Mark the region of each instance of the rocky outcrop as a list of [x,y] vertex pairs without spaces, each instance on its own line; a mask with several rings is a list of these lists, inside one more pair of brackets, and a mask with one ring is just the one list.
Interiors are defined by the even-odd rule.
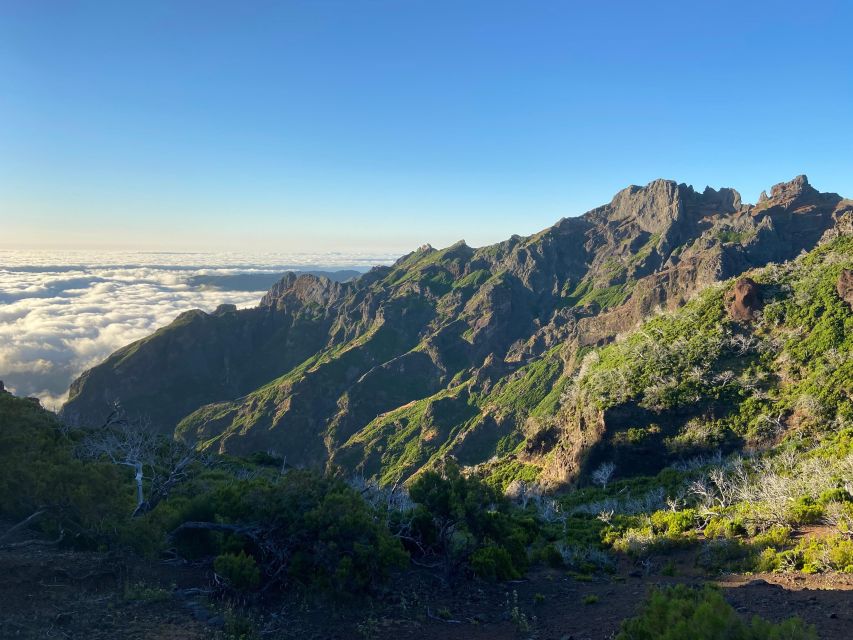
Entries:
[[[123,348],[74,382],[65,411],[87,422],[98,423],[116,400],[131,412],[145,415],[157,428],[196,442],[225,451],[244,453],[258,449],[276,449],[293,464],[324,464],[341,450],[360,451],[365,441],[375,458],[389,444],[363,432],[379,416],[466,385],[465,403],[486,403],[490,393],[559,344],[568,344],[565,367],[575,366],[574,353],[587,346],[606,343],[659,308],[676,308],[707,284],[736,276],[751,268],[796,257],[853,210],[853,202],[815,191],[803,176],[773,187],[757,206],[744,205],[734,189],[696,189],[666,179],[623,189],[607,204],[578,217],[565,218],[540,233],[473,250],[462,241],[442,250],[426,245],[386,267],[377,267],[354,281],[338,282],[311,274],[287,274],[270,289],[256,309],[219,308],[214,314],[190,311],[148,338]],[[495,455],[495,439],[522,430],[527,409],[519,404],[496,419],[491,407],[483,406],[479,418],[459,410],[471,424],[443,425],[439,433],[468,444],[456,446],[431,434],[430,448],[463,451],[466,462]],[[751,316],[759,304],[749,286],[736,297],[738,315]]]
[[762,307],[762,300],[760,286],[749,277],[739,279],[731,290],[727,308],[730,318],[738,322],[747,322],[753,320],[760,311]]
[[762,192],[757,205],[764,205],[771,203],[786,207],[790,207],[803,199],[813,198],[820,195],[809,183],[806,175],[800,175],[788,182],[778,183],[771,188],[771,194],[768,198],[766,192]]
[[853,308],[853,270],[843,269],[839,275],[836,286],[837,292],[840,298]]
[[237,308],[235,304],[219,304],[216,308],[212,314],[217,316],[226,314],[236,312]]

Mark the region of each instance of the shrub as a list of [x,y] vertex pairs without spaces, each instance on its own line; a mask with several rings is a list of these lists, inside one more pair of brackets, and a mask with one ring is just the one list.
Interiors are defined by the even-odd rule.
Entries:
[[757,547],[767,547],[782,548],[788,546],[791,542],[790,536],[791,532],[791,528],[783,526],[776,525],[764,532],[755,536],[752,541],[753,545]]
[[256,588],[260,582],[260,570],[254,558],[241,550],[238,554],[222,554],[214,559],[214,569],[216,573],[227,580],[230,586],[238,590],[250,590]]
[[600,549],[596,547],[573,546],[569,545],[561,545],[559,549],[563,564],[567,567],[583,574],[589,574],[600,571],[612,571],[615,567],[616,563],[614,557],[606,551]]
[[513,565],[511,556],[503,547],[495,546],[488,546],[477,550],[472,554],[470,562],[472,569],[479,576],[491,580],[503,580],[518,579],[520,575]]
[[716,538],[723,538],[730,539],[746,535],[748,531],[741,520],[725,517],[712,517],[704,529],[704,536],[709,539]]
[[[194,497],[185,500],[175,518],[176,523],[195,522],[203,525],[177,531],[174,542],[182,554],[198,557],[208,555],[238,555],[242,551],[257,563],[263,581],[292,582],[314,589],[327,590],[339,596],[365,591],[386,577],[389,571],[405,562],[406,556],[398,539],[391,535],[380,512],[371,507],[360,494],[341,480],[306,470],[291,470],[281,476],[252,478],[247,480],[203,478],[185,490]],[[222,531],[230,526],[234,531]]]
[[155,585],[153,586],[141,581],[134,583],[129,583],[125,584],[123,596],[126,601],[138,601],[150,603],[161,602],[168,600],[171,594],[167,590]]
[[755,563],[754,570],[760,572],[772,572],[776,571],[780,568],[781,562],[779,555],[772,547],[765,547],[760,553],[756,559]]
[[744,571],[752,569],[752,547],[742,543],[738,540],[732,539],[715,539],[707,542],[701,549],[697,559],[698,566],[712,573],[720,572],[724,570],[740,570]]
[[65,531],[65,542],[80,547],[92,547],[113,543],[115,532],[133,511],[133,498],[130,492],[124,490],[126,473],[114,466],[75,459],[73,452],[79,432],[65,432],[55,415],[43,409],[38,403],[0,392],[0,515],[18,521],[39,511],[42,515],[32,522],[53,536],[61,529]]
[[807,573],[820,573],[830,571],[838,571],[848,573],[853,573],[853,541],[838,535],[822,538],[805,538],[793,549],[779,554],[782,568],[788,570],[797,570]]
[[653,592],[640,616],[624,622],[616,640],[817,640],[816,632],[798,619],[793,618],[777,624],[755,617],[748,623],[741,619],[716,588],[706,587],[700,590],[679,585]]
[[688,509],[681,511],[660,511],[654,512],[651,516],[651,522],[653,533],[675,536],[690,531],[694,526],[696,519],[696,512],[692,509]]
[[[494,561],[495,571],[503,575],[520,576],[527,568],[527,545],[531,542],[537,526],[534,518],[512,509],[508,500],[494,488],[475,477],[464,477],[457,468],[450,466],[442,474],[432,471],[421,473],[410,487],[410,496],[416,505],[411,522],[412,536],[418,541],[417,552],[439,557],[443,561],[446,572],[451,573],[461,566],[471,565],[475,553],[480,566],[474,570],[488,577]],[[510,567],[504,566],[505,554],[509,557]],[[504,579],[496,573],[496,579]]]
[[846,490],[842,488],[834,488],[822,492],[817,500],[818,504],[825,506],[833,502],[838,503],[853,502],[853,496]]
[[791,506],[789,516],[791,521],[798,524],[814,524],[820,522],[824,514],[824,508],[812,498],[808,496],[804,496],[795,501]]

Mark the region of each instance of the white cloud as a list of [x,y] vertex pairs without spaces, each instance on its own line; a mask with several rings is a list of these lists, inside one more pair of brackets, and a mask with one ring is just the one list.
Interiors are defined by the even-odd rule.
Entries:
[[221,303],[231,303],[241,308],[255,306],[265,290],[227,291],[189,286],[188,281],[194,276],[278,273],[289,269],[362,267],[389,262],[394,256],[335,255],[265,255],[261,256],[193,254],[88,254],[81,252],[43,253],[0,251],[0,379],[17,394],[38,396],[49,407],[58,407],[65,399],[70,382],[84,370],[96,364],[118,348],[151,333],[188,309],[199,308],[209,312]]

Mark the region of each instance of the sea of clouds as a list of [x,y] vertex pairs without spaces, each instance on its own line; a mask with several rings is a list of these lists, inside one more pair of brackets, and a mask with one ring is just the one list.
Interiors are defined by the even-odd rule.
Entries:
[[[9,390],[19,395],[39,397],[47,408],[58,408],[66,398],[70,381],[117,349],[171,322],[180,312],[197,308],[210,312],[224,302],[241,308],[255,306],[263,295],[272,276],[290,270],[325,270],[354,269],[362,272],[373,265],[390,263],[395,255],[326,254],[267,254],[259,255],[186,253],[50,252],[0,251],[0,378]],[[233,283],[222,288],[214,285],[218,280]],[[236,280],[244,290],[232,285]]]

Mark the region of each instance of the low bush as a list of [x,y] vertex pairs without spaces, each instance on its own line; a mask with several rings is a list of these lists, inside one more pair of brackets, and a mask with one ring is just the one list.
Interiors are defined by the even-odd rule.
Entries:
[[791,523],[798,524],[814,524],[820,522],[824,515],[824,510],[822,505],[809,496],[802,496],[790,506],[789,519]]
[[180,506],[173,518],[179,524],[173,537],[179,552],[190,557],[219,556],[220,566],[236,573],[239,581],[255,582],[248,565],[256,561],[260,574],[260,582],[289,582],[338,594],[351,594],[366,591],[387,576],[390,570],[406,562],[406,556],[398,539],[389,532],[383,514],[367,503],[360,494],[340,479],[305,470],[291,470],[283,474],[242,480],[233,478],[226,480],[202,478],[195,484],[185,488],[186,500],[175,497]]
[[216,573],[227,581],[230,587],[239,590],[250,590],[256,588],[260,583],[260,570],[254,558],[241,550],[238,554],[227,553],[217,556],[214,561],[214,569]]
[[787,571],[801,571],[805,573],[819,573],[834,571],[853,573],[853,541],[841,535],[834,535],[822,538],[815,537],[802,539],[793,549],[779,552],[778,557],[780,568]]
[[521,577],[519,572],[514,567],[511,556],[507,550],[499,546],[488,546],[479,549],[472,554],[470,561],[471,567],[475,574],[480,577],[492,580],[509,580]]
[[657,534],[663,534],[674,536],[685,533],[694,529],[697,515],[694,509],[687,509],[680,511],[660,511],[654,512],[651,516],[651,524],[653,532]]
[[45,410],[35,401],[15,397],[7,393],[0,393],[0,516],[17,521],[36,514],[31,523],[52,536],[62,533],[63,543],[78,547],[95,547],[109,544],[113,539],[115,531],[128,519],[133,509],[133,497],[126,480],[130,473],[111,465],[79,460],[73,455],[80,433],[64,429],[55,415]]
[[707,539],[720,538],[731,539],[747,535],[747,529],[742,520],[737,518],[732,518],[721,516],[716,516],[711,518],[704,529],[704,534]]
[[494,488],[473,476],[464,476],[455,466],[450,466],[441,473],[430,471],[420,474],[410,487],[410,497],[416,505],[410,523],[411,537],[415,543],[409,551],[436,559],[444,566],[446,573],[453,573],[462,567],[471,567],[475,572],[490,578],[515,577],[523,574],[528,564],[527,547],[535,537],[537,524],[534,518],[512,508],[508,500]]
[[653,592],[642,613],[637,617],[624,622],[616,640],[817,640],[815,630],[795,618],[776,624],[757,617],[748,622],[744,621],[726,601],[718,590],[710,587],[694,589],[682,585]]

